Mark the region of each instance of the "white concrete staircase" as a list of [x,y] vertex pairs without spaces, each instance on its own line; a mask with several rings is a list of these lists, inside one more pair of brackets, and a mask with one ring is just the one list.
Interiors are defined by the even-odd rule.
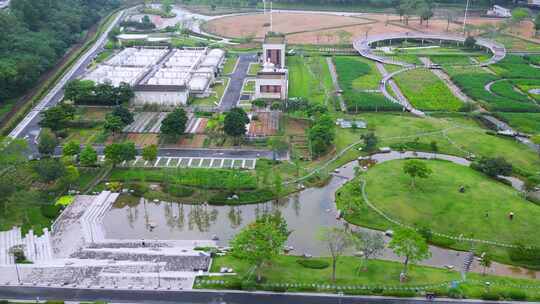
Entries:
[[47,262],[53,258],[53,254],[51,244],[50,234],[47,228],[43,229],[43,235],[39,236],[35,235],[31,229],[23,238],[22,232],[20,227],[14,227],[12,230],[0,232],[0,265],[9,265],[14,264],[14,258],[9,252],[13,246],[22,245],[24,248],[25,255],[27,259],[35,263]]

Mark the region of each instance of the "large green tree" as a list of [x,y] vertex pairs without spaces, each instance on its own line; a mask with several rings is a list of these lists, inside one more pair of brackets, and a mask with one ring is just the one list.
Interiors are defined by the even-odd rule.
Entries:
[[172,139],[176,139],[185,133],[187,125],[188,119],[186,112],[183,108],[176,108],[173,112],[169,113],[162,122],[160,129],[161,134],[165,136],[165,138]]
[[432,174],[432,170],[428,167],[426,162],[417,160],[410,160],[405,162],[403,169],[404,173],[410,176],[411,178],[411,187],[413,187],[417,186],[415,182],[417,178],[427,178]]
[[80,165],[88,167],[95,166],[97,162],[97,153],[94,148],[90,145],[87,145],[81,152],[79,157]]
[[52,107],[46,110],[41,113],[41,120],[39,123],[40,127],[48,128],[55,132],[63,129],[67,127],[68,122],[74,118],[75,110],[73,106],[66,104],[62,103],[62,104]]
[[418,233],[411,229],[405,228],[401,228],[396,230],[389,244],[389,248],[391,248],[397,256],[404,258],[403,277],[406,277],[408,270],[408,265],[411,263],[415,263],[431,257],[431,252],[429,251],[429,247],[425,239]]
[[245,135],[247,131],[246,126],[250,121],[248,116],[244,110],[240,108],[234,108],[227,112],[224,119],[224,130],[225,134],[234,138],[237,140],[241,137]]
[[283,252],[283,247],[288,237],[287,224],[280,214],[272,214],[270,215],[264,215],[254,222],[249,224],[237,234],[231,242],[232,251],[232,255],[237,258],[248,262],[254,266],[258,282],[262,281],[262,269],[264,265],[275,257]]
[[107,146],[104,148],[105,159],[109,162],[114,166],[121,163],[125,161],[129,161],[134,160],[137,154],[136,148],[134,143],[130,142],[126,142],[124,143],[114,143]]
[[338,259],[344,254],[345,250],[351,246],[352,242],[351,236],[349,232],[343,228],[331,227],[324,227],[320,229],[318,237],[320,241],[324,243],[330,254],[332,259],[332,281],[335,282],[336,280],[336,271]]
[[42,129],[42,130],[39,137],[38,146],[38,150],[40,154],[45,155],[50,155],[54,154],[56,148],[59,143],[59,142],[55,134],[49,129]]

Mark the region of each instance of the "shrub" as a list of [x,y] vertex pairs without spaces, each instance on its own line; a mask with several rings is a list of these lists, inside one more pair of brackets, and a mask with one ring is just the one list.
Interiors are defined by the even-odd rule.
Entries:
[[519,301],[523,301],[527,299],[527,297],[526,293],[520,290],[511,290],[503,293],[504,298]]
[[463,290],[459,287],[454,287],[456,288],[450,288],[448,291],[448,297],[456,299],[462,299],[464,298],[464,294]]
[[522,244],[517,244],[517,247],[510,249],[509,255],[510,259],[515,262],[525,264],[531,266],[540,267],[540,248],[530,248],[526,247]]
[[257,286],[256,282],[252,280],[245,280],[241,282],[241,289],[244,290],[248,291],[252,291],[256,290]]
[[297,263],[306,268],[315,269],[324,269],[329,267],[329,263],[326,261],[318,259],[299,259],[298,258]]
[[493,301],[497,301],[501,299],[501,297],[499,293],[493,291],[490,291],[483,293],[481,297],[484,300]]
[[387,290],[382,293],[383,296],[402,297],[413,297],[417,294],[413,291],[407,290]]
[[164,191],[169,194],[176,197],[180,197],[179,198],[192,196],[195,191],[191,188],[175,184],[165,184]]
[[43,216],[48,218],[51,219],[55,219],[58,215],[61,209],[61,206],[57,205],[41,205],[40,209]]
[[57,206],[69,206],[74,200],[75,199],[74,196],[66,195],[61,197],[55,202],[56,207]]
[[149,188],[147,184],[142,182],[135,182],[127,185],[125,186],[131,190],[133,190],[133,195],[137,197],[141,197],[145,195],[149,190]]
[[513,168],[511,164],[507,162],[504,158],[500,157],[494,158],[489,158],[483,157],[476,161],[471,164],[471,168],[481,172],[491,177],[496,177],[499,175],[503,175],[508,176],[512,174]]

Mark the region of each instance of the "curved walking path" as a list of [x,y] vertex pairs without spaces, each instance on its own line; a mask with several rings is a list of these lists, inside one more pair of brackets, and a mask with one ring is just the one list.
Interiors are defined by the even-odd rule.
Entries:
[[[376,35],[368,36],[367,38],[359,39],[353,42],[353,47],[364,57],[385,64],[390,64],[399,65],[405,67],[410,67],[415,65],[409,63],[398,61],[382,56],[377,55],[372,53],[371,45],[380,41],[409,39],[422,40],[429,40],[450,41],[463,44],[465,41],[466,37],[442,33],[434,34],[429,34],[417,32],[408,32],[406,33],[397,33]],[[494,41],[483,38],[476,38],[476,44],[488,49],[492,52],[493,56],[488,62],[481,65],[488,65],[496,63],[503,59],[506,55],[506,50],[504,46]]]

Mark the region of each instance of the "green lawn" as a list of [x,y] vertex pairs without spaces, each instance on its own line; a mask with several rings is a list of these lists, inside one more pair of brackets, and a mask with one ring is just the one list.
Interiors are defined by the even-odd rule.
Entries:
[[[509,186],[491,179],[476,171],[467,167],[444,161],[421,161],[428,165],[434,173],[427,179],[419,179],[415,189],[411,188],[411,179],[402,170],[405,161],[398,160],[379,164],[370,169],[365,176],[367,182],[366,192],[370,201],[391,217],[419,227],[429,227],[434,231],[458,236],[462,234],[468,237],[497,241],[510,244],[520,240],[532,245],[540,246],[540,235],[533,233],[540,228],[540,223],[534,219],[540,218],[540,206],[534,204],[523,199],[516,190]],[[508,215],[511,211],[517,215],[513,221],[508,220]],[[467,188],[465,193],[459,193],[460,186]]]
[[536,134],[540,133],[540,113],[505,113],[499,112],[495,114],[500,117],[508,123],[512,127],[516,129],[521,132],[532,134]]
[[256,63],[251,63],[249,66],[248,75],[253,76],[257,75],[257,74],[262,68],[260,64]]
[[[357,257],[345,256],[338,259],[337,265],[336,282],[331,282],[331,267],[324,269],[312,269],[301,266],[297,261],[300,257],[294,256],[279,256],[263,269],[263,276],[265,280],[262,285],[246,286],[248,290],[252,288],[275,291],[326,292],[340,292],[357,295],[363,294],[370,295],[405,296],[421,295],[411,291],[384,290],[380,287],[403,288],[418,286],[424,287],[440,296],[448,296],[449,284],[444,284],[439,287],[425,286],[460,280],[460,276],[458,272],[435,268],[411,265],[409,272],[409,281],[405,283],[399,283],[399,275],[402,269],[402,265],[396,262],[377,260],[369,261],[367,271],[358,271],[361,264]],[[198,277],[194,288],[227,289],[242,289],[242,282],[254,276],[250,266],[244,262],[231,256],[215,257],[210,271],[218,272],[221,267],[232,268],[238,275],[226,276]],[[486,292],[483,282],[489,281],[492,285],[491,292],[497,294],[505,294],[506,298],[517,297],[509,295],[518,289],[509,286],[540,286],[539,281],[492,276],[483,276],[471,273],[467,275],[469,281],[460,284],[459,289],[467,298],[481,298]],[[535,300],[540,297],[536,289],[528,289],[518,293],[526,295],[528,300]],[[330,263],[332,259],[326,258],[321,258]],[[221,284],[213,283],[208,281],[224,282]]]
[[255,80],[249,80],[244,83],[242,90],[244,92],[255,92]]
[[326,103],[327,99],[334,90],[331,77],[325,57],[314,57],[290,56],[288,57],[289,77],[289,97],[297,97],[304,98],[311,102],[322,104]]
[[229,78],[222,78],[220,79],[224,82],[222,83],[215,83],[215,84],[211,86],[211,90],[216,94],[212,94],[208,97],[202,98],[193,98],[191,105],[200,106],[204,106],[215,107],[220,101],[223,95],[229,81]]
[[[510,138],[489,135],[476,121],[463,115],[443,115],[439,117],[419,118],[407,114],[377,113],[363,113],[359,115],[344,117],[353,117],[365,120],[368,125],[368,129],[355,131],[351,130],[338,129],[336,140],[337,151],[352,143],[360,141],[360,135],[369,132],[374,132],[379,139],[379,146],[387,146],[416,141],[417,137],[420,142],[428,145],[432,141],[436,141],[439,149],[443,153],[466,157],[468,151],[478,156],[494,157],[501,156],[505,158],[521,171],[532,173],[540,172],[540,159],[537,152]],[[425,134],[425,133],[437,132],[434,134]],[[447,135],[442,134],[443,129]]]
[[233,73],[236,66],[238,60],[238,56],[235,54],[228,54],[223,68],[223,74],[226,75]]
[[416,69],[396,75],[395,80],[403,93],[414,107],[420,110],[429,111],[436,111],[440,110],[449,111],[457,111],[463,106],[463,102],[452,94],[450,90],[443,81],[436,76],[432,71],[425,69]]

